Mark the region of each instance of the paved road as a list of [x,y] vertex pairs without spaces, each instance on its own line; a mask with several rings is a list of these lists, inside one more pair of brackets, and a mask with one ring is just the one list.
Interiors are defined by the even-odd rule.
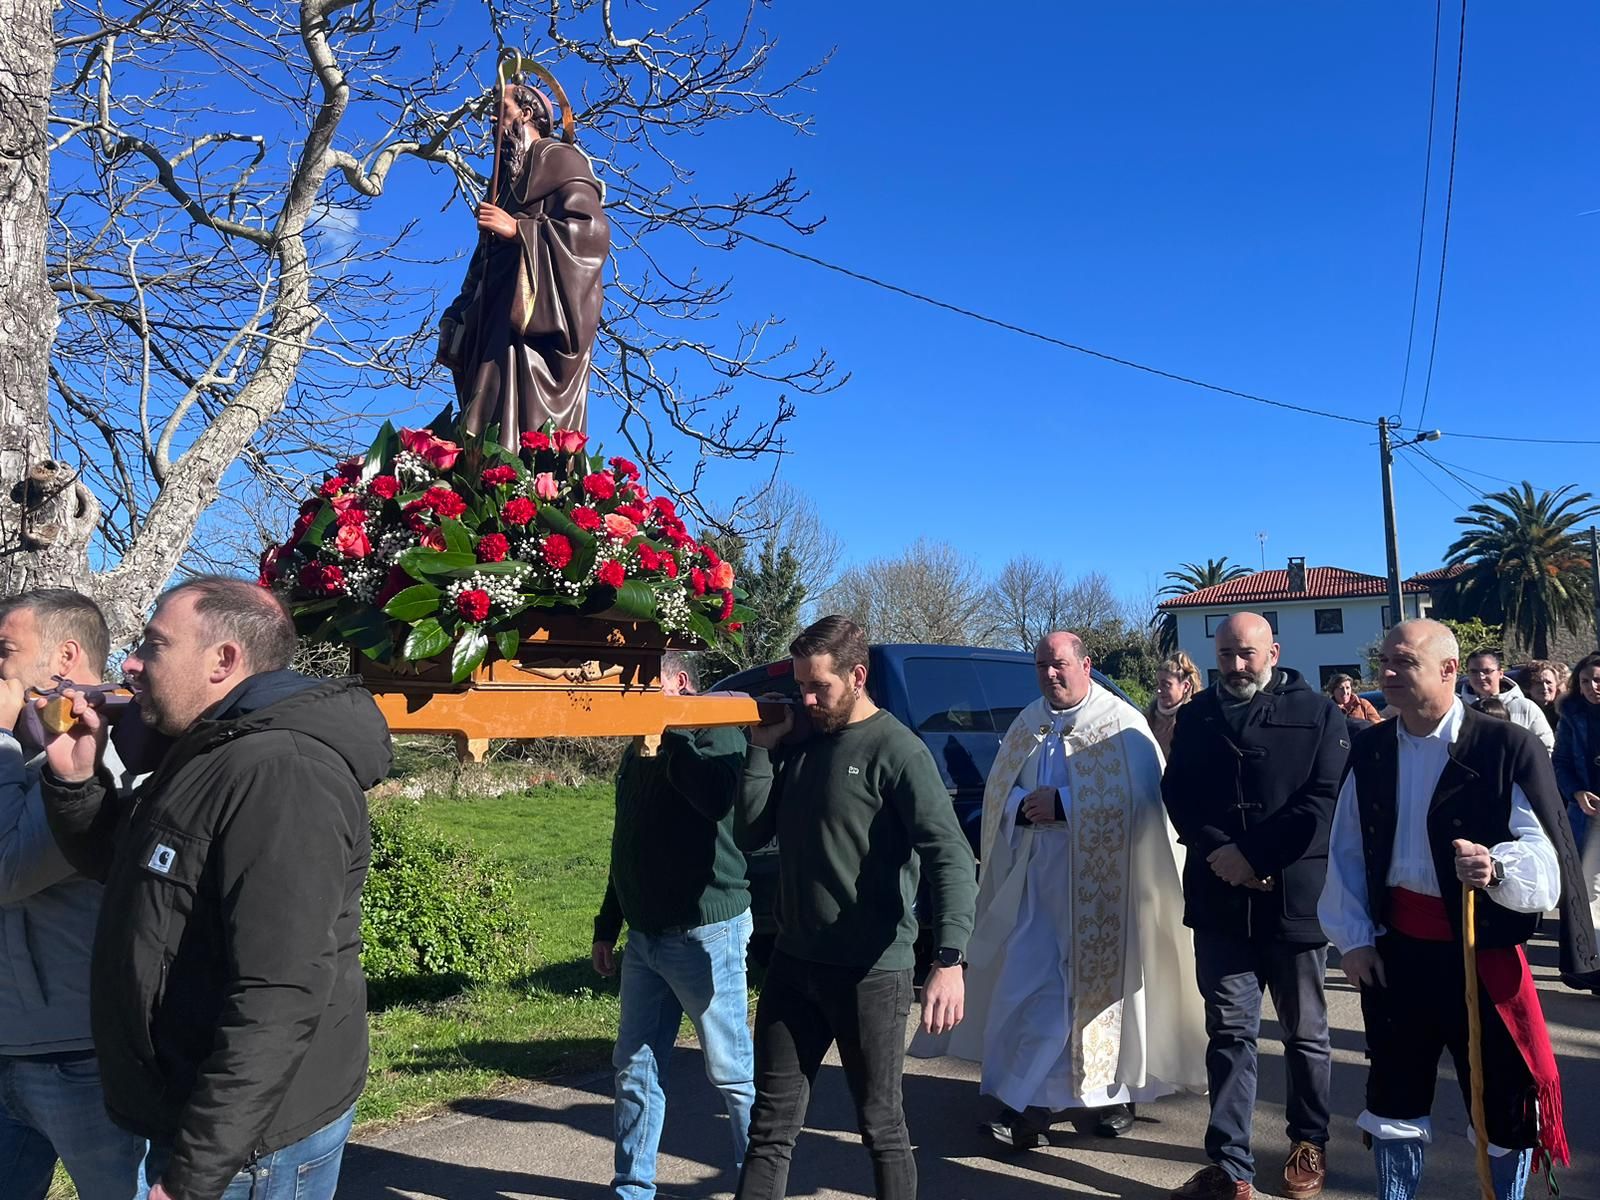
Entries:
[[[448,1200],[608,1200],[611,1165],[610,1076],[600,1074],[531,1088],[500,1100],[462,1102],[449,1113],[366,1138],[347,1151],[340,1200],[393,1200],[400,1197]],[[905,1081],[906,1104],[925,1200],[1043,1200],[1070,1195],[1160,1200],[1198,1166],[1207,1106],[1202,1097],[1171,1098],[1142,1110],[1136,1133],[1110,1142],[1063,1130],[1049,1148],[1015,1156],[1002,1152],[979,1131],[980,1102],[971,1065],[951,1060],[911,1061]],[[1554,946],[1540,941],[1531,953],[1561,1066],[1574,1163],[1558,1175],[1563,1200],[1600,1200],[1600,998],[1569,992],[1554,982]],[[731,1193],[726,1123],[695,1049],[680,1048],[668,1076],[669,1105],[658,1175],[662,1197],[713,1200]],[[851,1105],[835,1059],[820,1075],[807,1129],[798,1146],[788,1195],[830,1200],[872,1196],[870,1169],[854,1132]],[[1352,1120],[1360,1110],[1365,1071],[1357,999],[1338,973],[1330,971],[1330,1008],[1334,1028],[1334,1123],[1329,1200],[1371,1196],[1371,1162]],[[1473,1200],[1475,1192],[1463,1104],[1447,1061],[1434,1114],[1438,1139],[1430,1152],[1422,1195],[1443,1200]],[[1282,1053],[1269,1023],[1262,1045],[1262,1085],[1254,1132],[1263,1188],[1271,1195],[1284,1154]],[[1544,1196],[1544,1181],[1534,1180],[1529,1196]]]

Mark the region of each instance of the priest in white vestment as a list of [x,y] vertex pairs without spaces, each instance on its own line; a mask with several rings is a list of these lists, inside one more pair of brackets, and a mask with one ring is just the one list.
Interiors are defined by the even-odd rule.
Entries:
[[1183,925],[1180,848],[1166,817],[1160,793],[1162,758],[1147,723],[1135,707],[1092,681],[1089,659],[1076,635],[1060,631],[1043,638],[1035,652],[1041,697],[1022,712],[1006,733],[987,783],[983,817],[977,921],[969,947],[965,1020],[950,1035],[915,1038],[910,1053],[925,1057],[947,1054],[982,1063],[981,1092],[998,1100],[1004,1110],[991,1130],[1020,1149],[1034,1144],[1048,1125],[1066,1117],[1094,1122],[1098,1133],[1116,1135],[1132,1126],[1130,1105],[1181,1090],[1204,1093],[1206,1041],[1190,932]]

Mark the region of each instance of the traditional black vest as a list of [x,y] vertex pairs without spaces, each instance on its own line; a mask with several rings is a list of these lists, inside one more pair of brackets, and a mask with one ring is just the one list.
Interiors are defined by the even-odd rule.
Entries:
[[[1427,823],[1431,851],[1446,910],[1458,937],[1461,929],[1461,889],[1456,880],[1452,842],[1459,838],[1489,846],[1508,840],[1512,785],[1520,785],[1535,815],[1554,846],[1561,871],[1561,971],[1568,976],[1600,970],[1600,962],[1576,848],[1546,750],[1531,733],[1511,723],[1466,709],[1460,731],[1430,802]],[[1354,739],[1349,765],[1356,777],[1370,913],[1381,923],[1387,915],[1387,879],[1397,828],[1398,718],[1359,732]],[[1481,946],[1502,947],[1524,943],[1538,927],[1540,914],[1520,914],[1492,902],[1476,904],[1476,939]]]

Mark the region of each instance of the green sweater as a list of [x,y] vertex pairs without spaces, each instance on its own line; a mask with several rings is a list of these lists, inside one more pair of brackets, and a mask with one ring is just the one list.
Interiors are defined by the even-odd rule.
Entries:
[[864,720],[772,753],[752,744],[746,759],[742,792],[735,814],[735,838],[741,849],[756,849],[776,835],[779,845],[778,948],[798,960],[891,971],[913,967],[918,920],[912,908],[922,868],[928,872],[934,908],[934,945],[964,951],[973,926],[977,886],[974,856],[954,814],[950,794],[925,743],[887,712],[880,710]]
[[744,760],[745,738],[737,727],[723,727],[696,731],[667,731],[655,758],[641,757],[633,745],[625,752],[616,778],[616,809],[608,885],[594,932],[595,941],[614,943],[623,925],[647,934],[729,920],[750,908],[745,860],[733,840],[733,808]]

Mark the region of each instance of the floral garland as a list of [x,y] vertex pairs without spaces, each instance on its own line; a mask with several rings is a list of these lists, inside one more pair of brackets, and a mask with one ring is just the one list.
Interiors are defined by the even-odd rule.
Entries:
[[514,658],[520,642],[519,617],[530,608],[555,607],[611,612],[710,644],[735,639],[749,615],[731,565],[690,535],[671,498],[648,495],[637,466],[625,458],[586,454],[586,434],[552,427],[523,434],[516,454],[486,438],[462,438],[453,427],[395,430],[387,421],[366,455],[345,460],[303,504],[289,540],[262,553],[260,583],[284,592],[302,636],[350,644],[372,660],[398,665],[450,653],[453,680],[460,682],[482,663],[493,645],[504,658]]

